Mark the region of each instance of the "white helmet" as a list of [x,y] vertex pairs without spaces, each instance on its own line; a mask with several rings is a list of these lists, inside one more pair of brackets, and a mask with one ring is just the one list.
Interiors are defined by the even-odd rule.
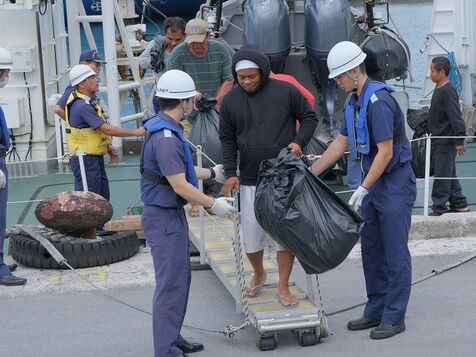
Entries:
[[197,94],[194,81],[190,75],[180,70],[173,69],[166,72],[158,79],[157,85],[156,96],[161,98],[174,99],[185,99],[193,97]]
[[7,69],[12,69],[13,67],[13,63],[11,54],[9,51],[2,47],[0,47],[0,70]]
[[95,71],[90,67],[88,65],[80,64],[75,66],[70,70],[69,75],[70,82],[72,86],[75,86],[80,83],[87,78],[91,76],[95,76],[97,75]]
[[329,71],[329,78],[334,78],[360,65],[365,59],[366,55],[359,46],[352,42],[348,41],[343,41],[336,44],[330,51],[327,58],[327,64]]

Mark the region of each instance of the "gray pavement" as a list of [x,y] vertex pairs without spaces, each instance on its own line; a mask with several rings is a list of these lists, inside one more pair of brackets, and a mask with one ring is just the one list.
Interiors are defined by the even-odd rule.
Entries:
[[[0,288],[0,315],[2,319],[0,338],[0,356],[34,357],[39,356],[62,356],[73,357],[100,356],[104,357],[139,356],[153,356],[150,316],[111,300],[84,283],[72,272],[42,271],[20,267],[17,275],[29,277],[30,281],[26,287]],[[252,327],[239,332],[231,339],[218,334],[184,327],[183,335],[205,344],[206,350],[193,356],[306,356],[314,354],[324,356],[469,356],[474,354],[474,333],[476,310],[474,306],[476,259],[418,284],[413,289],[407,317],[407,331],[389,340],[375,341],[369,339],[368,331],[350,332],[345,327],[348,320],[360,316],[361,308],[330,316],[328,320],[332,335],[313,347],[301,347],[291,332],[279,334],[278,349],[262,353],[255,346],[256,334]],[[153,274],[147,249],[133,258],[110,266],[87,269],[79,271],[109,293],[139,308],[150,311],[153,288]],[[185,324],[202,328],[219,330],[230,324],[240,324],[240,318],[234,311],[236,304],[212,271],[197,271],[193,273],[191,295]],[[337,268],[320,276],[321,287],[325,309],[330,313],[365,301],[365,290],[358,245],[346,260]],[[410,241],[414,267],[414,281],[426,276],[435,270],[460,261],[476,253],[476,237]],[[292,275],[298,283],[303,283],[305,277],[298,263]]]

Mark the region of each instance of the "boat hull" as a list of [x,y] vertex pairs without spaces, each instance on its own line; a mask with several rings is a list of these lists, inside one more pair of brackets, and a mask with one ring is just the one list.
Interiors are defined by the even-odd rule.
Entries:
[[[205,3],[205,0],[189,0],[185,1],[173,0],[148,0],[151,4],[167,16],[178,16],[185,17],[193,15],[199,10],[201,4]],[[96,15],[101,14],[101,0],[83,0],[83,2],[87,15]],[[161,15],[154,11],[149,9],[147,15],[152,18],[161,18]],[[141,14],[143,1],[135,1],[136,5],[136,10]]]

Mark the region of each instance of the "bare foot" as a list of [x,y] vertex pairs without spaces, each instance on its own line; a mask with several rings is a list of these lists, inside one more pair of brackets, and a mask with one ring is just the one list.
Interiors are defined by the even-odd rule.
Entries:
[[298,300],[295,295],[292,294],[289,288],[290,287],[278,287],[277,292],[278,301],[285,307],[290,307],[295,306],[298,304]]
[[262,274],[264,275],[259,275],[253,274],[251,278],[250,282],[246,289],[245,293],[247,297],[252,298],[257,297],[260,293],[263,286],[266,280],[266,273]]

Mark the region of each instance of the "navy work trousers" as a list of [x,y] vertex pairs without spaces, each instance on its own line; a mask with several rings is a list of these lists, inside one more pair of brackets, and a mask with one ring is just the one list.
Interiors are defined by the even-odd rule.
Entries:
[[408,164],[390,173],[382,175],[377,181],[363,200],[360,213],[366,221],[361,237],[362,259],[368,300],[365,307],[364,314],[365,318],[381,320],[386,323],[401,324],[404,320],[411,290],[411,281],[412,271],[411,258],[408,246],[408,237],[411,224],[412,207],[416,197],[416,182],[412,167]]
[[[88,191],[93,192],[100,195],[106,199],[110,200],[109,184],[105,168],[104,159],[103,155],[83,155]],[[76,155],[71,157],[70,163],[74,176],[74,189],[77,191],[84,191],[80,170],[79,159]]]
[[177,343],[182,339],[180,332],[186,312],[191,280],[191,266],[189,256],[189,240],[188,225],[183,207],[170,209],[153,206],[145,205],[141,220],[145,237],[151,249],[155,273],[156,286],[153,298],[153,325],[154,357],[174,357],[182,355],[182,351],[177,347]]
[[7,184],[4,188],[0,188],[0,278],[10,273],[8,266],[4,263],[3,256],[3,248],[4,244],[6,227],[6,223],[8,192],[8,174],[4,156],[0,156],[0,170],[2,170],[5,175],[7,179]]
[[[443,213],[448,212],[447,203],[449,203],[449,209],[458,209],[467,207],[468,205],[466,198],[463,194],[459,180],[455,179],[451,180],[434,180],[432,191],[432,199],[433,203],[432,210],[437,213]],[[451,152],[438,152],[432,153],[432,165],[434,177],[457,177],[455,164],[456,156],[456,151]]]

